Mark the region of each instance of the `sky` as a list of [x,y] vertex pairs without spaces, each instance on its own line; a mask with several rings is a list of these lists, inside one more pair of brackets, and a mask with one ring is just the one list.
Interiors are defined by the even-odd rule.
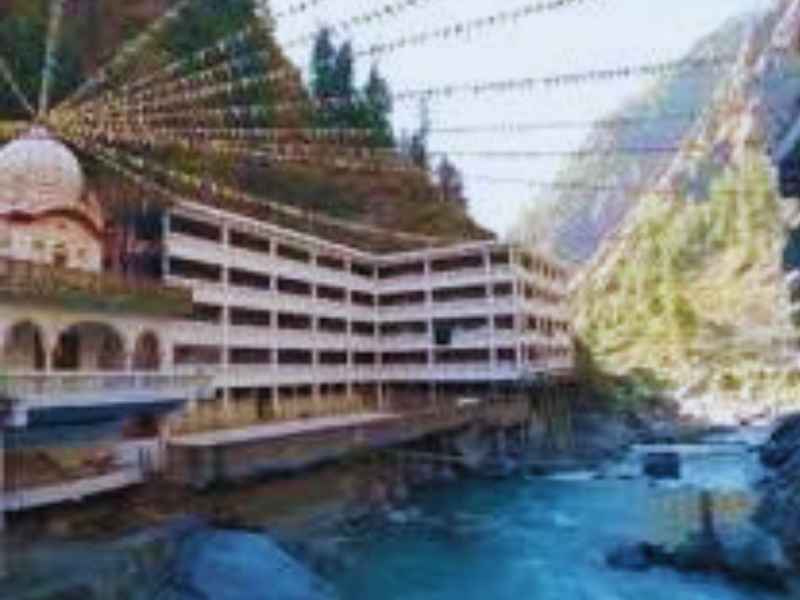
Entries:
[[[405,90],[458,83],[534,77],[679,59],[701,38],[736,16],[768,9],[776,0],[590,0],[448,40],[436,41],[382,55],[376,62],[395,93]],[[429,103],[432,128],[571,120],[590,121],[604,117],[626,100],[653,85],[652,78],[637,77],[622,81],[478,96],[462,95]],[[541,190],[518,184],[499,184],[487,180],[507,177],[551,181],[564,158],[504,159],[481,157],[454,157],[455,162],[465,175],[466,191],[475,220],[503,236],[519,223],[522,212],[540,198]],[[337,37],[338,43],[350,38],[357,49],[535,3],[528,0],[417,0],[416,6],[364,26],[356,27]],[[475,133],[465,134],[433,133],[428,147],[435,151],[465,152],[503,150],[554,151],[576,149],[589,131],[583,128],[536,131],[519,134]],[[395,4],[397,0],[316,0],[316,5],[301,14],[278,19],[276,34],[283,44],[328,24],[335,24],[388,4]],[[412,102],[395,105],[394,121],[397,132],[414,129],[419,123],[419,103]],[[308,70],[310,45],[292,47],[287,54],[305,74]],[[297,4],[299,0],[271,0],[273,15]],[[357,64],[357,75],[363,79],[373,62],[361,58]]]

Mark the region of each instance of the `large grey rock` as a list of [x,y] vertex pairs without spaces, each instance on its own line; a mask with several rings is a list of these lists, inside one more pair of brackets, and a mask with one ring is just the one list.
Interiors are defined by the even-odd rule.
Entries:
[[674,452],[651,452],[643,455],[642,459],[643,463],[643,472],[648,476],[657,479],[680,479],[681,475],[681,459],[678,453]]
[[242,532],[207,529],[191,534],[180,544],[177,557],[170,573],[165,574],[163,585],[174,593],[183,593],[185,597],[194,597],[212,600],[330,600],[334,595],[321,580],[283,550],[265,535]]
[[600,413],[580,413],[573,415],[573,429],[571,454],[579,458],[591,461],[601,461],[615,457],[624,449],[640,439],[640,433],[637,425],[626,422],[624,418],[616,418]]
[[800,414],[795,414],[784,419],[779,425],[768,441],[760,450],[760,457],[763,464],[768,467],[773,468],[779,468],[786,462],[792,458],[792,456],[800,451]]
[[790,560],[794,562],[796,569],[800,570],[800,414],[795,414],[783,419],[768,441],[760,450],[760,457],[763,464],[772,470],[763,491],[763,496],[755,515],[756,522],[779,539]]
[[672,553],[672,564],[678,569],[683,571],[714,572],[723,570],[725,563],[722,545],[715,536],[710,536],[705,533],[699,532],[690,535],[685,541],[675,547]]
[[755,525],[749,523],[720,531],[719,536],[725,563],[725,570],[731,577],[778,590],[786,590],[788,579],[792,571],[792,566],[785,554],[780,542],[774,537]]
[[770,486],[764,495],[756,511],[754,519],[760,526],[780,539],[788,555],[800,570],[800,479],[794,482],[784,479],[777,479]]
[[656,566],[662,566],[670,563],[672,559],[668,553],[660,546],[642,542],[631,544],[622,544],[607,554],[606,559],[607,564],[612,567],[617,569],[633,571],[644,571]]

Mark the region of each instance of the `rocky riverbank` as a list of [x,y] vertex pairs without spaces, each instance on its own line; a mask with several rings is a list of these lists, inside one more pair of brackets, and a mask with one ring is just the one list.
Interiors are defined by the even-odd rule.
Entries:
[[756,522],[779,538],[798,571],[800,573],[800,413],[782,419],[769,441],[760,449],[761,462],[768,470],[768,475],[762,484],[763,498],[756,514]]
[[[756,476],[747,487],[755,503],[736,524],[716,522],[723,503],[717,502],[715,496],[718,492],[713,481],[703,479],[697,498],[697,522],[690,534],[673,545],[643,541],[621,544],[608,552],[607,561],[610,566],[631,571],[643,571],[655,567],[670,568],[681,572],[716,574],[747,585],[786,593],[795,598],[800,591],[798,580],[800,576],[800,414],[782,419],[768,439],[762,446],[752,446],[755,430],[743,429],[735,436],[722,436],[729,445],[732,439],[744,444],[743,456],[757,450],[757,459],[748,458],[747,463],[754,463]],[[672,449],[679,450],[679,445],[663,444],[658,448],[667,454]],[[712,448],[720,440],[711,435],[702,444]],[[679,468],[674,478],[680,478]]]

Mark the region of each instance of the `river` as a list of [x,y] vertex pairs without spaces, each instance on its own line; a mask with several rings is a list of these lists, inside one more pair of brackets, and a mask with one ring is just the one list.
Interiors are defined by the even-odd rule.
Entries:
[[[639,458],[636,452],[601,480],[586,472],[547,477],[522,477],[504,480],[468,480],[415,493],[411,507],[393,514],[386,524],[368,527],[340,526],[311,534],[319,543],[333,544],[338,566],[323,574],[341,600],[767,600],[774,597],[767,593],[735,586],[712,576],[689,576],[661,568],[641,573],[615,571],[605,565],[605,552],[622,541],[646,539],[655,542],[675,543],[698,523],[698,498],[701,487],[714,488],[719,524],[745,519],[754,499],[749,491],[758,471],[753,453],[728,438],[719,445],[679,448],[684,459],[682,481],[657,484],[640,477],[622,479],[637,470]],[[248,590],[225,584],[225,595],[216,595],[213,589],[204,590],[210,600],[287,600],[275,594],[276,587],[267,580],[262,587],[254,573],[247,577]],[[239,556],[236,565],[247,564],[247,556]]]
[[698,521],[698,488],[708,485],[716,489],[719,521],[743,519],[752,501],[747,489],[755,474],[754,459],[739,446],[684,448],[684,482],[654,485],[645,479],[623,480],[569,476],[488,482],[465,482],[418,496],[416,504],[421,514],[420,523],[394,525],[377,533],[365,532],[343,543],[350,554],[351,567],[332,579],[342,597],[351,600],[597,600],[735,600],[771,598],[769,594],[735,588],[715,577],[687,576],[660,569],[643,573],[617,572],[606,567],[604,553],[622,540],[679,541]]

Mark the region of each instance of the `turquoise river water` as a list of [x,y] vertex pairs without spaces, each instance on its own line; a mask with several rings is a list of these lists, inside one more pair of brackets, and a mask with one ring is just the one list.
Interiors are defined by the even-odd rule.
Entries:
[[[667,543],[678,542],[698,521],[698,497],[700,487],[714,488],[720,526],[745,518],[752,507],[750,484],[758,475],[752,453],[735,444],[684,449],[684,477],[680,482],[656,484],[640,477],[622,478],[635,472],[638,463],[635,455],[608,477],[600,480],[587,473],[540,478],[521,477],[507,480],[469,480],[416,493],[411,508],[393,514],[389,522],[376,527],[344,528],[312,534],[333,545],[339,566],[322,575],[340,600],[767,600],[774,597],[762,591],[735,586],[713,576],[689,576],[660,569],[639,573],[614,571],[605,565],[605,552],[622,541],[646,540]],[[173,591],[164,598],[222,600],[306,600],[280,592],[284,587],[261,571],[264,562],[253,560],[254,545],[226,546],[218,573],[204,579],[205,590]],[[96,555],[95,568],[100,568],[104,547],[82,548],[81,552]],[[57,577],[58,569],[40,569],[38,577]],[[144,591],[148,582],[142,581],[138,598],[154,597]],[[25,594],[4,595],[0,585],[0,598],[25,598]],[[302,577],[296,571],[285,570],[285,577]]]

